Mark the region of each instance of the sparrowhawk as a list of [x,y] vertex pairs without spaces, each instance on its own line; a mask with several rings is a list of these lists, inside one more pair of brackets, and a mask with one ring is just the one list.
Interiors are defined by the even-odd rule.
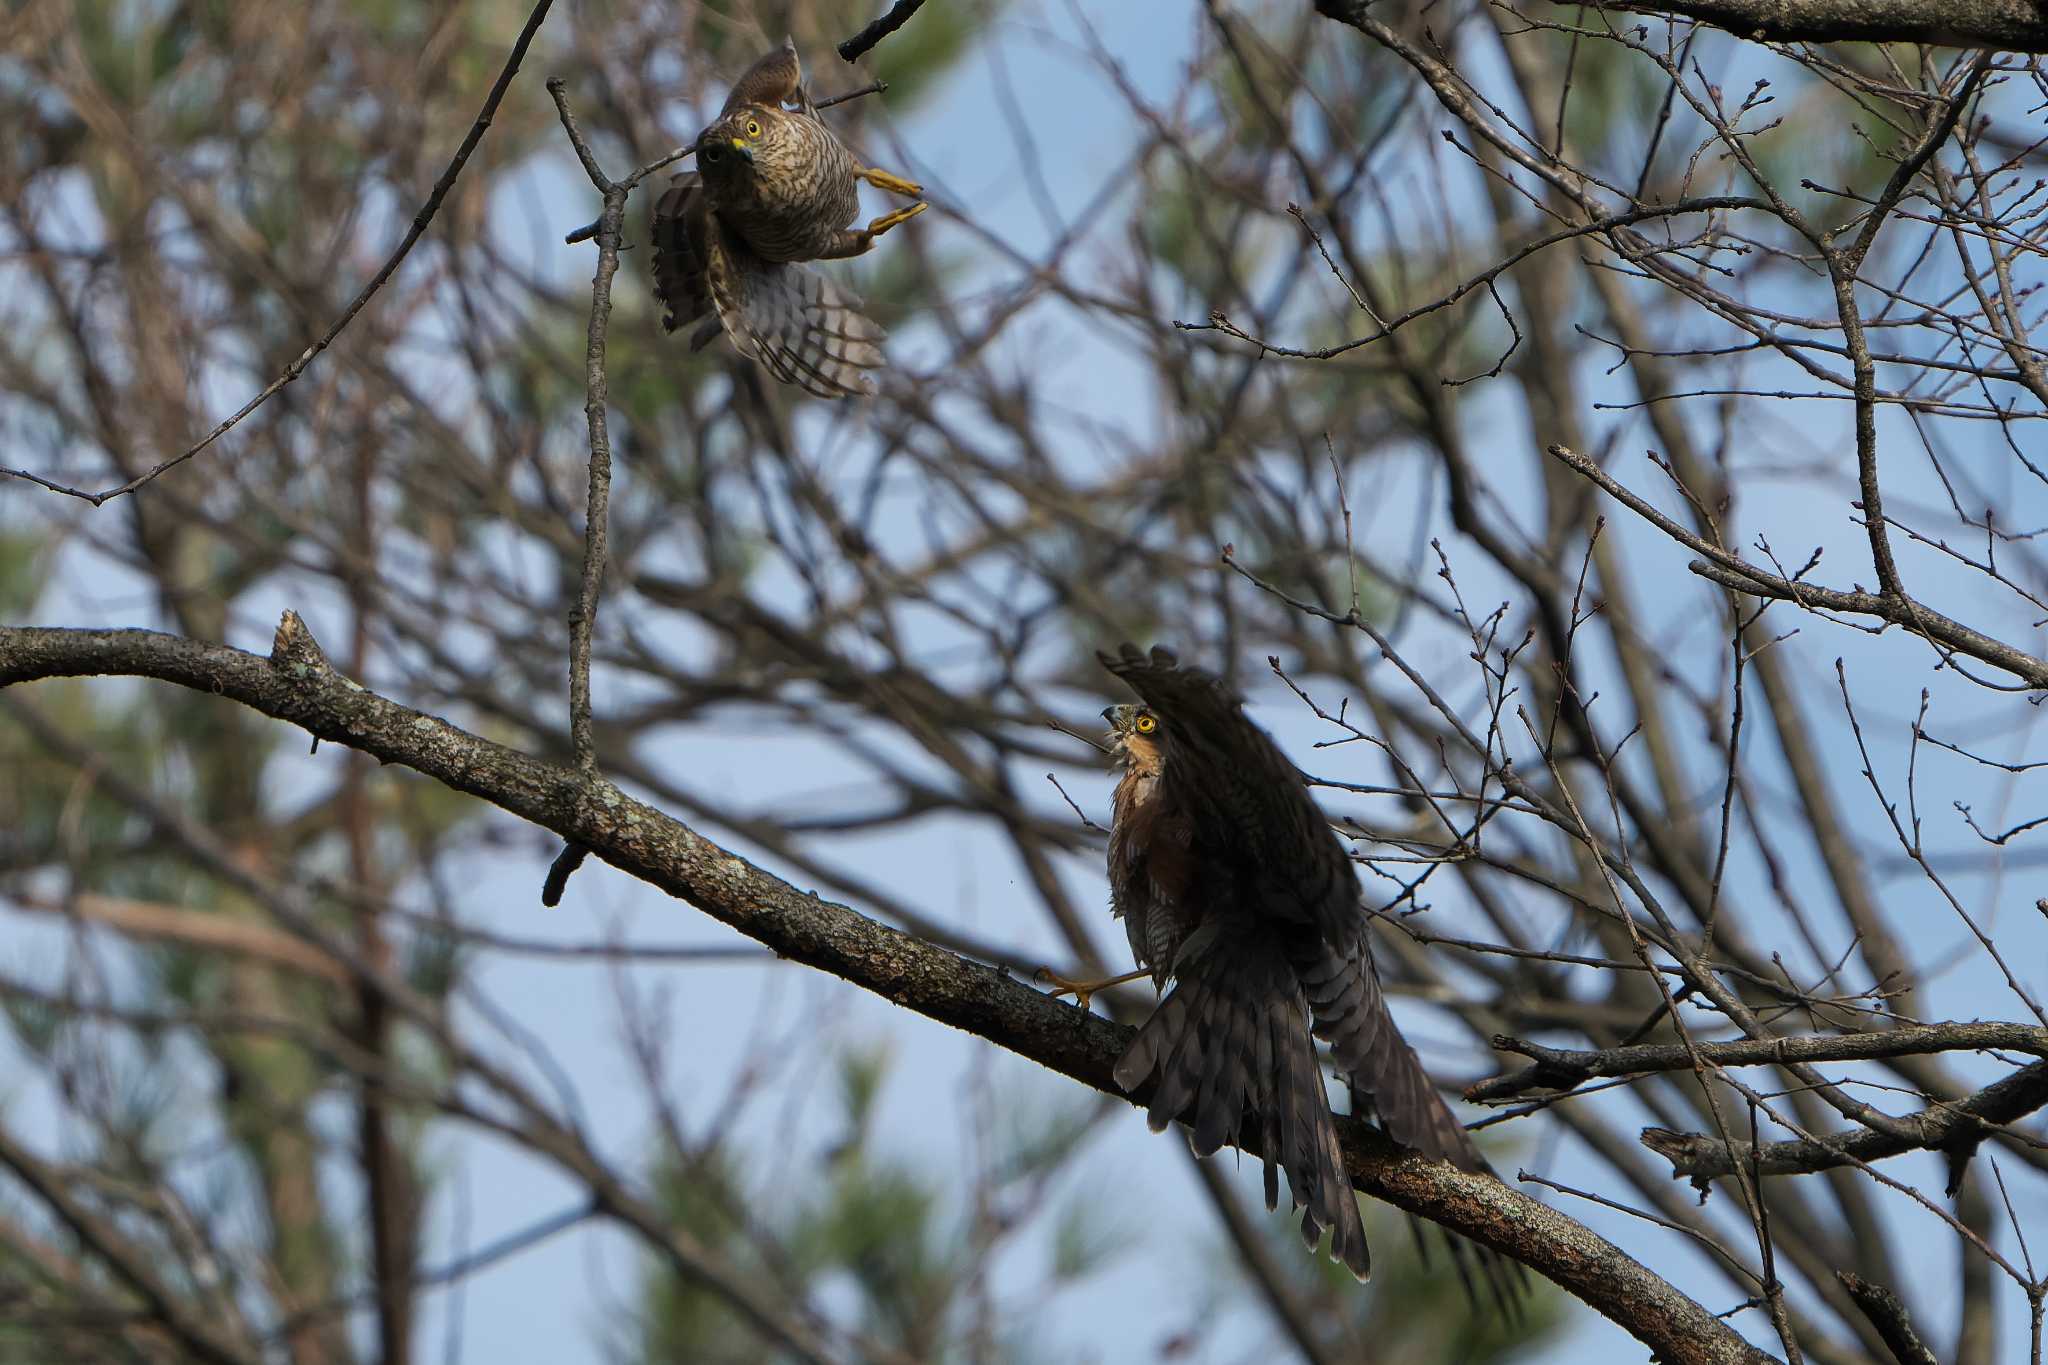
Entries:
[[702,320],[690,343],[699,349],[723,331],[741,353],[763,364],[779,379],[829,399],[874,391],[868,372],[882,367],[882,329],[860,312],[860,301],[803,262],[859,256],[878,236],[928,207],[921,199],[852,231],[848,226],[858,214],[857,180],[916,199],[922,187],[861,163],[819,116],[807,93],[794,43],[787,42],[761,59],[735,83],[720,114],[695,143],[696,170],[676,175],[654,206],[652,224],[656,292],[665,306],[664,326],[669,332]]
[[1129,645],[1099,659],[1143,700],[1106,709],[1110,747],[1123,772],[1114,793],[1108,865],[1113,910],[1124,922],[1134,956],[1160,988],[1173,984],[1115,1066],[1115,1080],[1128,1092],[1154,1082],[1148,1121],[1156,1132],[1175,1120],[1187,1124],[1196,1155],[1208,1156],[1255,1124],[1264,1160],[1266,1205],[1277,1206],[1276,1167],[1284,1171],[1310,1247],[1333,1227],[1332,1253],[1363,1279],[1371,1264],[1356,1199],[1346,1174],[1313,1039],[1327,1041],[1336,1071],[1361,1097],[1369,1097],[1385,1130],[1398,1142],[1476,1173],[1489,1169],[1397,1029],[1382,997],[1357,881],[1345,849],[1311,797],[1302,776],[1268,735],[1244,716],[1241,699],[1216,678],[1155,647],[1148,655]]

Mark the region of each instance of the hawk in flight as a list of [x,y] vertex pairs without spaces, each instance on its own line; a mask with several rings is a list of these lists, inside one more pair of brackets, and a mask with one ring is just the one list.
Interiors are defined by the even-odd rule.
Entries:
[[[654,205],[651,229],[655,285],[669,332],[700,322],[690,341],[696,350],[723,332],[740,352],[764,365],[778,378],[826,399],[873,392],[869,372],[881,368],[883,330],[860,312],[860,300],[803,263],[860,256],[887,230],[925,210],[920,185],[863,164],[821,119],[808,94],[794,44],[789,41],[757,62],[734,85],[718,119],[705,129],[694,146],[696,170],[676,175]],[[918,201],[877,218],[858,231],[848,227],[858,214],[857,180]]]
[[1127,1092],[1153,1081],[1148,1124],[1185,1123],[1198,1157],[1235,1142],[1244,1123],[1255,1125],[1264,1159],[1266,1206],[1277,1207],[1276,1167],[1284,1172],[1310,1248],[1332,1228],[1332,1254],[1363,1279],[1371,1263],[1355,1196],[1345,1171],[1313,1039],[1327,1042],[1337,1074],[1374,1106],[1385,1130],[1398,1142],[1476,1173],[1490,1170],[1396,1028],[1382,996],[1355,874],[1345,850],[1293,765],[1220,680],[1155,647],[1148,655],[1126,643],[1118,656],[1097,657],[1143,699],[1104,710],[1121,776],[1114,793],[1108,864],[1113,910],[1124,922],[1135,959],[1161,988],[1173,984],[1115,1067],[1115,1079]]

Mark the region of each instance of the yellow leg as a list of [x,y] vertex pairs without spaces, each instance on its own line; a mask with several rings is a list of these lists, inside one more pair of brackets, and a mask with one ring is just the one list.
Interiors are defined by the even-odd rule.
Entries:
[[893,227],[925,211],[930,206],[924,202],[918,202],[872,220],[865,228],[857,231],[841,231],[832,246],[822,253],[819,259],[848,259],[865,254],[872,246],[876,238]]
[[923,190],[920,185],[876,168],[866,167],[856,172],[856,176],[879,189],[912,198],[922,198]]
[[1049,968],[1041,967],[1035,974],[1035,979],[1058,987],[1050,994],[1055,998],[1072,993],[1083,1010],[1088,1009],[1092,995],[1107,988],[1149,976],[1149,970],[1142,968],[1112,977],[1085,982],[1071,980],[1054,972]]
[[872,220],[860,235],[869,242],[894,227],[922,213],[929,207],[928,203],[920,201]]

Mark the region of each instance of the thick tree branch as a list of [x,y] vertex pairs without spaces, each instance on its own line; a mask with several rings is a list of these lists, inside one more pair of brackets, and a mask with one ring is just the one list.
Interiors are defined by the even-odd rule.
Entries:
[[[1755,42],[1900,42],[1962,48],[1987,48],[2026,52],[2048,52],[2048,11],[2028,0],[1660,0],[1656,4],[1643,0],[1596,0],[1596,8],[1688,19],[1727,30]],[[1344,6],[1318,4],[1325,13]]]
[[[973,962],[791,886],[593,775],[536,760],[366,691],[334,671],[296,614],[285,613],[270,658],[150,631],[0,628],[0,687],[43,678],[90,675],[146,676],[217,694],[330,740],[414,770],[589,847],[596,855],[789,957],[841,977],[916,1012],[975,1034],[1107,1094],[1142,1104],[1145,1094],[1124,1097],[1110,1074],[1130,1030],[1052,1000],[995,968]],[[1649,1345],[1667,1362],[1711,1365],[1772,1359],[1671,1285],[1581,1224],[1489,1177],[1473,1176],[1400,1149],[1366,1124],[1340,1119],[1348,1173],[1358,1189],[1486,1245],[1544,1274]]]
[[[2048,52],[2048,11],[2028,0],[1657,0],[1595,0],[1595,8],[1685,19],[1725,29],[1747,39],[1762,42],[1901,42],[1953,47],[2002,49],[2018,52]],[[1315,0],[1315,10],[1333,20],[1366,32],[1370,0]]]

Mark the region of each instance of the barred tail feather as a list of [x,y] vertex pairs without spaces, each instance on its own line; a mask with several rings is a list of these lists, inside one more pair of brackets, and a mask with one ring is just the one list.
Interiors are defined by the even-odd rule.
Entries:
[[1127,1092],[1154,1081],[1147,1122],[1155,1132],[1176,1121],[1187,1124],[1194,1153],[1203,1157],[1239,1140],[1247,1114],[1256,1126],[1263,1156],[1267,1207],[1278,1206],[1277,1171],[1285,1170],[1294,1207],[1303,1209],[1302,1235],[1313,1248],[1325,1229],[1334,1229],[1331,1252],[1362,1279],[1369,1273],[1370,1259],[1356,1197],[1346,1175],[1303,1000],[1288,961],[1270,944],[1238,941],[1185,954],[1175,965],[1176,985],[1141,1029],[1115,1068],[1115,1079]]
[[869,372],[882,368],[884,330],[861,312],[859,299],[806,265],[763,262],[720,236],[713,238],[707,275],[709,294],[726,333],[740,352],[758,361],[783,382],[795,384],[822,398],[871,395],[876,387]]

